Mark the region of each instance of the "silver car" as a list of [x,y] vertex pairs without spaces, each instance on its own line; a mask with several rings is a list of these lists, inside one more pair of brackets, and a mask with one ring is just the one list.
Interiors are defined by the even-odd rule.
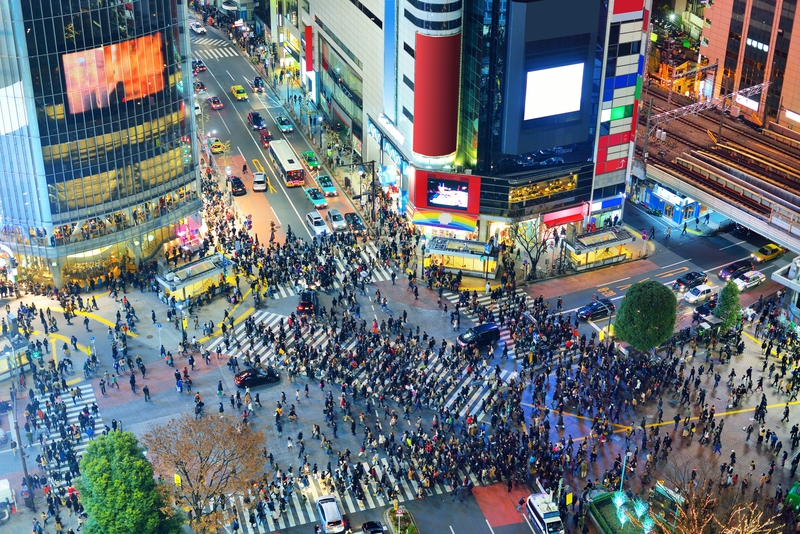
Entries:
[[329,234],[330,230],[325,221],[319,213],[315,211],[316,212],[311,212],[306,215],[306,223],[307,225],[315,236]]
[[328,210],[326,217],[327,220],[334,232],[341,231],[345,231],[349,228],[344,218],[338,209],[333,208]]

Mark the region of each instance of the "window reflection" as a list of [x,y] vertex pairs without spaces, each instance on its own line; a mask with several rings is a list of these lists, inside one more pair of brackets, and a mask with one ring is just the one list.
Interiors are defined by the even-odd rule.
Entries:
[[510,189],[509,194],[509,201],[512,203],[522,202],[573,190],[577,188],[578,180],[577,174],[549,181],[540,182],[533,184],[528,184],[524,186]]

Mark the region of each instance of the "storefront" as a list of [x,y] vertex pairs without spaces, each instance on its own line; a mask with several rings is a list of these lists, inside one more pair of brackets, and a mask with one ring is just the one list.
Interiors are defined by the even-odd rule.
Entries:
[[591,214],[588,223],[598,228],[607,228],[613,225],[621,219],[624,199],[624,194],[620,194],[611,198],[593,202],[591,206]]
[[663,216],[678,224],[703,216],[708,208],[704,205],[688,197],[673,192],[664,187],[659,184],[655,184],[653,188],[645,188],[642,204],[647,208],[655,210],[660,210]]
[[369,136],[377,145],[379,149],[378,159],[380,164],[376,169],[378,173],[378,180],[381,188],[389,201],[393,210],[402,215],[406,215],[408,202],[408,174],[411,169],[408,161],[404,158],[392,139],[397,140],[401,145],[405,139],[386,117],[382,114],[378,121],[374,121],[368,115],[367,122],[367,132]]

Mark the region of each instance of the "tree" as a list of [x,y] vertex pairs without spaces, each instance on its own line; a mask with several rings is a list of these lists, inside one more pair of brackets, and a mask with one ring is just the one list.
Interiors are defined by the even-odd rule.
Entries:
[[672,335],[676,324],[677,308],[677,301],[673,292],[663,284],[655,281],[643,281],[632,285],[620,305],[617,317],[614,323],[616,336],[641,351],[648,351],[660,345]]
[[512,240],[527,253],[529,263],[527,279],[531,280],[536,278],[536,267],[542,255],[547,249],[547,244],[548,238],[540,230],[539,226],[530,221],[512,223],[509,229],[509,234]]
[[738,287],[732,280],[728,280],[720,292],[718,303],[712,312],[715,317],[719,318],[722,322],[722,328],[726,330],[734,326],[738,320],[741,307]]
[[172,508],[164,506],[165,502],[156,485],[152,468],[133,434],[129,432],[113,432],[101,436],[89,443],[80,465],[82,474],[77,484],[88,518],[85,527],[86,534],[128,534],[134,532],[138,534],[163,534],[180,532],[180,525],[172,513]]
[[195,532],[205,533],[222,529],[227,522],[224,512],[214,503],[217,497],[246,492],[260,475],[264,464],[261,448],[266,439],[263,433],[241,424],[234,418],[223,418],[211,417],[196,419],[191,414],[185,414],[163,426],[152,428],[142,439],[157,474],[164,479],[176,481],[170,490],[176,504],[190,508],[190,521]]

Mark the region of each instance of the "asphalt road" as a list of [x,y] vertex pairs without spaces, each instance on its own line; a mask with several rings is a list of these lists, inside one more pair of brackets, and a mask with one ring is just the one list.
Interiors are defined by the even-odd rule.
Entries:
[[[321,162],[324,155],[319,153],[298,130],[299,125],[294,123],[294,133],[281,133],[275,121],[277,117],[284,116],[292,120],[283,106],[287,96],[285,84],[279,87],[279,95],[267,85],[264,93],[253,93],[252,80],[259,73],[239,52],[237,47],[216,29],[208,28],[208,33],[201,35],[192,34],[193,58],[202,59],[208,69],[194,77],[206,85],[206,91],[196,96],[202,104],[208,96],[217,96],[224,102],[224,108],[215,111],[205,106],[205,131],[207,135],[218,138],[223,142],[230,142],[230,151],[227,157],[215,156],[215,161],[223,169],[230,164],[232,174],[242,178],[248,190],[247,195],[235,198],[242,214],[253,214],[255,228],[268,228],[272,219],[285,231],[289,225],[298,236],[310,239],[311,234],[305,224],[305,215],[314,209],[301,187],[287,188],[277,176],[267,151],[260,143],[258,131],[254,131],[248,124],[247,118],[249,111],[258,111],[264,119],[270,132],[276,140],[283,139],[290,143],[298,156],[304,151],[315,150]],[[252,192],[253,172],[264,168],[276,192]],[[355,210],[341,191],[339,196],[328,199],[329,208],[337,208],[343,214]],[[248,101],[236,101],[231,92],[231,85],[243,85],[248,95]],[[316,186],[314,180],[307,174],[305,187]],[[247,162],[248,174],[242,174],[242,165]],[[197,129],[203,129],[199,119]],[[325,217],[325,210],[320,210],[321,215]],[[291,94],[297,94],[296,87]]]

